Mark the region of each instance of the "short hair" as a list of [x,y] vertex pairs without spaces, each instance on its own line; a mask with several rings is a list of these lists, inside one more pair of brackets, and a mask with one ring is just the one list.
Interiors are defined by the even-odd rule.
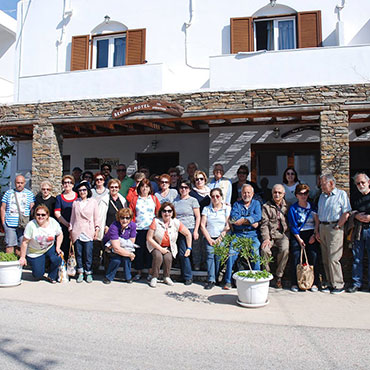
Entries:
[[46,185],[52,189],[52,186],[50,181],[46,180],[42,181],[40,185],[40,189],[45,185]]
[[170,202],[164,202],[160,207],[158,211],[158,215],[157,216],[158,218],[162,218],[162,213],[164,209],[164,208],[169,206],[172,210],[172,218],[176,218],[176,213],[174,205]]
[[179,169],[175,167],[172,167],[168,170],[168,174],[170,174],[174,172],[178,175],[176,176],[180,176],[180,171]]
[[112,171],[112,167],[111,164],[105,162],[105,164],[104,162],[101,166],[101,171],[102,171],[104,167],[108,167],[110,172]]
[[108,188],[112,185],[111,184],[115,183],[118,184],[120,190],[121,186],[121,181],[119,179],[115,178],[112,179],[111,178],[108,182],[107,186]]
[[196,170],[194,173],[194,177],[193,180],[195,183],[195,179],[196,179],[198,175],[202,175],[204,177],[205,181],[206,184],[208,180],[208,178],[204,171],[200,170]]
[[355,181],[357,177],[357,176],[362,175],[364,176],[366,181],[369,181],[370,179],[366,173],[362,172],[358,172],[353,176],[353,180]]
[[179,186],[181,187],[182,184],[185,184],[190,190],[192,189],[192,185],[190,180],[182,180],[181,182],[180,180]]
[[[89,183],[85,180],[84,180],[80,182],[75,188],[77,192],[78,192],[81,187],[84,186],[86,187],[87,191],[87,198],[91,198],[92,197],[92,193]],[[80,195],[79,196],[80,198]]]
[[196,162],[191,162],[187,164],[187,169],[188,169],[190,165],[196,165],[194,166],[198,169],[199,166],[198,165]]
[[275,184],[272,188],[272,193],[276,187],[280,186],[283,190],[283,191],[285,195],[285,189],[283,185],[281,184]]
[[151,183],[149,179],[145,178],[142,180],[141,180],[137,188],[137,191],[138,195],[141,195],[141,188],[145,185],[149,186],[150,190],[149,194],[153,194],[153,191]]
[[94,175],[94,181],[96,181],[96,179],[98,176],[102,176],[105,181],[105,175],[101,172],[96,172]]
[[82,174],[82,169],[79,167],[74,167],[72,171],[72,172],[77,171],[81,172]]
[[137,182],[138,182],[142,180],[146,177],[144,173],[142,172],[136,172],[134,176],[134,180]]
[[160,181],[162,178],[164,178],[170,182],[171,179],[169,175],[167,174],[163,174],[159,176]]
[[224,168],[222,164],[220,163],[215,163],[213,166],[213,171],[216,167],[217,166],[222,167],[222,171],[224,172]]
[[240,173],[238,172],[242,170],[246,171],[246,175],[248,176],[249,174],[249,170],[248,166],[244,165],[240,165],[240,166],[237,171],[237,173]]
[[71,180],[72,184],[75,184],[75,180],[73,176],[71,175],[64,175],[62,178],[62,185],[66,179],[67,179]]
[[86,171],[82,173],[82,180],[86,174],[87,176],[87,174],[91,176],[92,180],[94,177],[94,176],[92,172],[90,171]]
[[219,192],[220,196],[223,197],[223,193],[221,189],[222,188],[213,188],[210,193],[210,195],[211,197],[214,192]]
[[286,178],[286,173],[290,170],[292,170],[294,173],[294,182],[299,182],[298,175],[296,171],[293,167],[290,167],[286,168],[286,169],[283,174],[283,182],[284,184],[288,184],[288,182]]
[[321,174],[320,177],[320,179],[326,179],[326,181],[333,181],[335,185],[336,183],[336,181],[334,176],[330,173],[324,173],[326,174]]
[[45,204],[41,204],[37,206],[34,213],[35,217],[37,212],[39,211],[37,210],[43,209],[47,214],[48,219],[50,216],[50,211],[46,205]]
[[245,187],[248,187],[252,189],[252,190],[254,194],[254,189],[252,185],[248,184],[243,184],[241,188],[241,191],[243,191]]
[[302,190],[310,192],[308,191],[310,191],[310,187],[306,184],[298,184],[295,189],[295,195],[296,195],[302,191]]
[[119,223],[121,217],[127,216],[125,217],[130,217],[131,221],[133,218],[133,211],[129,208],[121,208],[116,214],[116,219]]

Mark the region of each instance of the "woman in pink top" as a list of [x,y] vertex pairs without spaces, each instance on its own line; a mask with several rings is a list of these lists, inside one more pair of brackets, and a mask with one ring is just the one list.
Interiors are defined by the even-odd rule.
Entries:
[[83,181],[75,187],[78,192],[79,198],[73,203],[72,212],[69,230],[71,234],[71,238],[76,248],[77,270],[78,274],[77,283],[81,283],[83,281],[84,273],[86,274],[86,282],[90,284],[93,280],[92,275],[93,240],[97,240],[99,229],[98,203],[92,196],[91,190],[87,181]]

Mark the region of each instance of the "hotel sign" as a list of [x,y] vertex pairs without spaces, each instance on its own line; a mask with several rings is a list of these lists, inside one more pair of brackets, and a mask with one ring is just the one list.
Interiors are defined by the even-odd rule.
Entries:
[[166,113],[174,116],[181,117],[184,112],[184,108],[180,105],[176,103],[166,102],[168,101],[154,100],[133,104],[125,105],[119,108],[114,109],[112,112],[112,118],[117,119],[136,113],[150,111],[158,112],[162,113]]

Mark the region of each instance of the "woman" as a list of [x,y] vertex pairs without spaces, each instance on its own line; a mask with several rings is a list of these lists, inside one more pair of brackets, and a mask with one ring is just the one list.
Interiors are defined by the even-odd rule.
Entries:
[[[177,217],[190,231],[193,236],[193,240],[198,241],[199,237],[200,215],[200,207],[197,200],[189,195],[190,193],[191,183],[188,181],[182,181],[179,186],[180,196],[176,198],[173,203],[176,211]],[[178,241],[180,265],[183,278],[186,285],[191,285],[192,281],[192,272],[190,259],[186,252],[187,252],[186,241],[182,235],[179,235]],[[193,245],[196,253],[199,253],[199,245],[195,248],[196,243],[194,242]]]
[[32,212],[33,217],[34,219],[34,211],[39,205],[43,204],[47,206],[50,215],[54,215],[54,214],[56,199],[55,197],[51,195],[52,186],[50,182],[48,181],[42,181],[40,187],[41,191],[36,195],[35,200],[34,208]]
[[238,181],[233,183],[232,186],[232,190],[231,203],[232,205],[237,201],[241,199],[241,190],[243,185],[245,184],[249,184],[253,187],[255,195],[259,195],[261,191],[257,185],[256,183],[247,180],[249,174],[249,170],[247,166],[246,165],[242,165],[238,168],[237,173]]
[[118,211],[116,215],[116,221],[111,224],[107,233],[104,237],[104,244],[109,246],[112,250],[109,263],[105,277],[102,282],[105,284],[110,284],[112,280],[114,280],[116,274],[119,267],[122,266],[124,269],[125,278],[127,283],[132,283],[131,268],[131,261],[135,258],[133,242],[135,244],[136,234],[136,226],[134,222],[132,222],[133,216],[133,211],[129,208],[123,208]]
[[104,176],[101,172],[97,172],[94,176],[94,179],[95,187],[91,189],[92,193],[92,197],[96,199],[98,203],[99,204],[101,200],[105,195],[109,193],[108,189],[104,186],[104,182],[105,180]]
[[45,261],[47,257],[50,261],[48,279],[52,283],[56,283],[58,274],[58,269],[62,262],[61,253],[61,246],[63,239],[63,235],[61,227],[57,221],[50,217],[50,213],[48,207],[45,205],[38,205],[35,210],[35,219],[28,223],[24,231],[23,240],[21,246],[20,259],[19,261],[21,266],[25,266],[28,262],[31,267],[33,276],[38,279],[42,278],[45,272]]
[[[136,243],[141,247],[135,250],[135,269],[137,270],[137,274],[135,275],[134,280],[140,280],[142,276],[142,270],[145,268],[150,269],[152,265],[151,255],[146,247],[147,233],[152,222],[161,206],[157,198],[153,194],[150,179],[144,178],[139,184],[137,188],[137,195],[133,197],[130,203],[130,208],[134,215],[133,221],[136,222],[137,232]],[[151,275],[149,272],[147,279],[151,280]]]
[[205,240],[207,259],[207,263],[208,281],[204,288],[208,290],[212,289],[215,285],[220,265],[219,257],[215,256],[214,251],[214,245],[219,242],[226,234],[229,229],[229,224],[228,222],[231,210],[230,206],[226,205],[222,202],[223,197],[222,190],[218,188],[214,188],[211,192],[211,204],[202,210],[201,227]]
[[178,195],[178,193],[176,189],[171,189],[169,188],[170,184],[170,176],[167,174],[162,174],[160,177],[159,182],[161,190],[155,194],[161,204],[165,203],[163,202],[168,202],[172,203],[174,200]]
[[136,172],[134,176],[135,184],[135,185],[129,188],[128,193],[126,198],[129,205],[134,197],[137,197],[137,188],[142,180],[145,179],[145,174],[141,172]]
[[293,167],[289,167],[284,171],[283,176],[283,184],[285,191],[285,199],[288,205],[290,205],[296,202],[295,191],[296,187],[300,182],[297,173]]
[[87,284],[93,282],[92,273],[93,251],[93,240],[97,240],[99,229],[99,214],[98,203],[92,196],[88,181],[81,181],[76,187],[79,197],[73,204],[70,225],[69,229],[71,234],[71,238],[76,250],[77,270],[78,275],[77,279],[77,283],[81,283],[83,280],[85,272]]
[[186,257],[190,256],[192,237],[190,232],[176,217],[176,213],[173,204],[166,202],[161,205],[157,216],[153,221],[147,234],[147,247],[153,258],[152,272],[153,276],[150,282],[150,286],[154,288],[156,287],[161,265],[163,264],[163,273],[164,283],[173,287],[174,283],[170,277],[170,272],[172,264],[172,259],[176,257],[177,253],[177,246],[176,242],[179,232],[186,237]]
[[207,176],[206,176],[205,172],[201,171],[202,170],[199,170],[195,171],[193,179],[194,185],[189,195],[194,198],[198,200],[200,207],[200,211],[201,213],[204,207],[209,205],[211,201],[210,196],[210,188],[206,185],[208,180]]
[[73,202],[77,199],[77,194],[73,191],[74,183],[74,177],[70,175],[65,175],[62,179],[63,192],[56,197],[55,209],[54,213],[56,218],[61,225],[63,233],[63,242],[61,248],[65,259],[67,259],[69,254],[70,243],[69,230]]
[[292,235],[291,238],[292,264],[292,285],[291,290],[294,292],[298,292],[296,269],[296,267],[300,261],[301,248],[305,248],[308,258],[308,264],[314,266],[315,281],[310,291],[317,291],[318,289],[319,278],[318,263],[318,244],[315,237],[315,227],[316,225],[318,230],[318,216],[312,204],[307,201],[310,189],[308,185],[304,184],[298,184],[295,190],[296,196],[299,200],[291,206],[288,213],[288,220]]

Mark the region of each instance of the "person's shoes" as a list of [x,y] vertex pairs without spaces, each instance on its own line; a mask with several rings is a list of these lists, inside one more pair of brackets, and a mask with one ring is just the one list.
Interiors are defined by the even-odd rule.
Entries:
[[141,279],[141,274],[136,274],[133,279],[135,281],[137,281]]
[[223,288],[223,290],[231,290],[232,288],[232,287],[231,283],[226,283]]
[[103,280],[103,283],[106,284],[110,284],[111,283],[111,279],[110,281],[109,279],[105,277]]
[[129,284],[132,284],[133,283],[133,279],[132,278],[125,281]]
[[322,288],[321,289],[320,291],[324,293],[330,293],[331,291],[330,287],[327,286]]
[[296,285],[292,285],[290,289],[292,292],[298,292],[299,290],[298,286]]
[[318,287],[315,285],[313,285],[310,289],[311,292],[317,292],[318,291]]
[[331,294],[340,294],[344,292],[345,291],[344,288],[334,288],[331,292]]
[[152,278],[152,275],[150,274],[148,274],[146,278],[147,281],[150,282]]
[[193,281],[190,279],[189,280],[185,280],[184,285],[188,286],[192,284]]
[[86,276],[86,282],[88,283],[92,283],[93,281],[93,279],[92,274],[90,274]]
[[57,281],[52,279],[49,277],[46,278],[46,279],[49,283],[54,284],[58,283],[57,282]]
[[346,291],[349,293],[354,293],[360,290],[360,287],[356,286],[357,285],[353,285],[349,287]]
[[275,285],[276,290],[277,289],[281,289],[283,288],[281,278],[277,278]]
[[149,287],[155,288],[157,285],[157,278],[152,278],[149,285],[151,286]]
[[200,267],[201,266],[198,265],[194,266],[194,271],[200,271]]
[[207,283],[204,288],[204,289],[209,290],[210,290],[215,286],[215,282],[210,282],[212,281],[208,282]]
[[164,277],[164,283],[170,286],[174,286],[174,284],[171,278],[169,277]]
[[84,275],[81,273],[80,273],[77,278],[76,282],[78,283],[82,283],[83,281]]

